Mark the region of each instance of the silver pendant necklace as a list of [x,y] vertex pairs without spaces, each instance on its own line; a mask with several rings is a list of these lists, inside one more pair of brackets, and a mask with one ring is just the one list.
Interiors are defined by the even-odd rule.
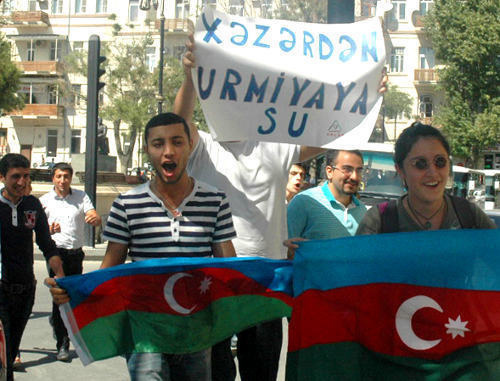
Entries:
[[[415,209],[411,205],[409,196],[407,196],[407,202],[410,210],[415,217],[418,223],[424,230],[428,230],[432,228],[432,225],[431,220],[442,210],[444,205],[445,205],[445,202],[444,197],[441,204],[439,208],[429,217],[426,216],[419,212]],[[425,220],[425,224],[422,224],[419,217],[420,217]]]

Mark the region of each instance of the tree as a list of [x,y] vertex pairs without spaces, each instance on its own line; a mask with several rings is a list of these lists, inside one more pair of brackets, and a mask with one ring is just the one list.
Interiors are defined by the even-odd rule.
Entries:
[[274,14],[274,18],[314,23],[327,23],[327,0],[288,0],[286,5],[281,5]]
[[407,118],[411,117],[411,111],[412,99],[407,93],[400,91],[396,85],[391,85],[393,86],[389,86],[388,90],[384,96],[384,102],[383,106],[385,109],[385,115],[391,119],[394,119],[394,141],[396,138],[396,129],[398,117],[402,115],[406,116]]
[[500,76],[500,30],[498,0],[475,0],[471,1],[451,0],[436,0],[433,8],[425,19],[425,30],[431,40],[436,56],[445,66],[438,71],[440,80],[439,85],[445,95],[446,103],[438,110],[435,119],[443,128],[450,141],[453,154],[463,157],[472,157],[473,165],[477,166],[481,151],[497,144],[500,139],[500,120],[499,116],[500,98],[500,88],[497,81]]
[[10,51],[11,53],[11,47],[9,42],[5,40],[3,35],[0,33],[0,110],[0,114],[17,109],[24,108],[24,102],[22,98],[17,95],[18,88],[19,90],[21,73],[11,60]]

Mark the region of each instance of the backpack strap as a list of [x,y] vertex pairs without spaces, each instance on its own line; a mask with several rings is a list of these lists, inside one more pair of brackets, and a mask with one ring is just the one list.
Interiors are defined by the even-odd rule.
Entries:
[[381,233],[393,233],[399,231],[398,216],[397,207],[397,200],[393,200],[377,204],[381,219]]
[[456,215],[457,215],[460,224],[463,229],[471,229],[476,228],[475,220],[472,208],[469,201],[463,198],[454,195],[450,195],[452,205]]

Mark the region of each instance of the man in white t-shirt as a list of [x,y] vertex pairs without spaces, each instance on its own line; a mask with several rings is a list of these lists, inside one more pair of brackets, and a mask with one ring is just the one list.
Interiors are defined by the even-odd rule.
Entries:
[[[190,126],[194,147],[187,169],[192,176],[224,191],[229,199],[233,214],[233,221],[237,236],[233,241],[237,256],[258,256],[276,259],[286,259],[286,250],[281,244],[287,236],[285,190],[287,185],[289,170],[293,163],[306,160],[322,152],[321,148],[301,147],[296,145],[280,143],[246,141],[242,142],[216,142],[210,135],[200,131],[191,123],[196,96],[190,68],[194,67],[193,41],[192,35],[187,45],[188,49],[183,61],[185,72],[185,79],[177,95],[174,107],[174,112],[184,117]],[[272,381],[276,379],[282,342],[282,325],[280,319],[255,326],[239,333],[237,352],[239,368],[242,381]],[[223,381],[234,380],[236,371],[230,348],[230,338],[212,348],[212,377],[214,381]]]
[[[54,189],[40,197],[40,201],[47,216],[50,230],[52,237],[56,244],[59,255],[63,262],[64,275],[82,274],[84,254],[82,248],[84,241],[84,228],[86,223],[92,226],[100,226],[101,218],[96,211],[88,195],[83,191],[71,188],[73,169],[69,163],[57,163],[52,169],[52,178]],[[51,322],[56,337],[57,357],[58,361],[69,361],[69,341],[68,334],[60,315],[57,304],[53,304]],[[54,274],[50,269],[49,274],[52,278]]]

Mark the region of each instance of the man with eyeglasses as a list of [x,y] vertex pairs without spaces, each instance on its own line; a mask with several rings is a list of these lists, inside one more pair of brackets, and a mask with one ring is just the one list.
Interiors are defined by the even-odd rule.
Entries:
[[326,173],[328,181],[317,187],[301,192],[292,199],[287,210],[288,235],[290,238],[283,243],[288,247],[289,258],[293,258],[295,250],[298,246],[296,242],[308,239],[326,239],[337,238],[354,235],[360,222],[366,213],[366,206],[355,197],[362,179],[363,165],[363,158],[361,152],[357,150],[331,150],[326,153]]

